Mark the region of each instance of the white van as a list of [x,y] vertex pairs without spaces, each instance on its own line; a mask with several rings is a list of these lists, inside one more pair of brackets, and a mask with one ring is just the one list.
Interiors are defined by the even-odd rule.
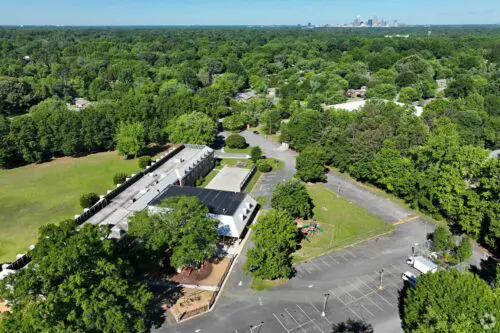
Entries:
[[415,287],[416,285],[417,280],[417,276],[411,272],[409,271],[407,271],[402,274],[402,278],[403,280],[408,282],[409,283],[413,286]]

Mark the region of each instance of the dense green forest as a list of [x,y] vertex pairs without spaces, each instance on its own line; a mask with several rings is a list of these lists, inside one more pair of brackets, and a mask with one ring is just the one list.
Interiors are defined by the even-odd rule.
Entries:
[[[226,28],[166,28],[120,29],[90,28],[0,28],[0,167],[13,167],[27,163],[37,163],[59,156],[76,156],[117,148],[124,154],[137,155],[145,144],[181,141],[210,144],[215,140],[217,120],[223,118],[224,128],[235,130],[260,123],[268,135],[281,129],[282,139],[294,148],[342,170],[363,181],[371,182],[435,216],[447,219],[452,226],[495,248],[500,246],[500,167],[498,159],[488,159],[488,151],[500,147],[500,27],[438,27],[428,34],[429,28],[383,29],[376,30],[271,28],[261,29]],[[367,86],[366,97],[375,99],[359,112],[327,110],[325,106],[346,101],[345,91]],[[425,104],[424,113],[418,118],[412,108],[376,100],[378,99]],[[235,95],[248,88],[260,98],[238,102]],[[78,97],[88,99],[92,104],[81,111],[69,106]],[[445,87],[439,87],[436,80],[445,80]],[[410,34],[408,38],[393,37],[398,34]]]

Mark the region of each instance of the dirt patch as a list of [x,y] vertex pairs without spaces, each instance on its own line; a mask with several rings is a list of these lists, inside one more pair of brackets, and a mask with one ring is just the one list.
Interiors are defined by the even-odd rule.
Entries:
[[193,271],[189,274],[185,272],[169,277],[169,280],[176,283],[209,286],[218,286],[223,277],[226,270],[231,263],[231,261],[229,258],[225,258],[219,261],[207,263],[203,268],[197,271]]
[[167,310],[172,313],[177,321],[188,318],[193,316],[204,312],[208,310],[208,306],[215,292],[207,291],[203,291],[196,289],[188,289],[184,288],[179,291],[179,297],[176,302]]
[[321,207],[321,210],[326,211],[328,211],[327,207],[323,207],[325,206]]
[[0,302],[0,313],[6,312],[11,310],[10,309],[5,302]]

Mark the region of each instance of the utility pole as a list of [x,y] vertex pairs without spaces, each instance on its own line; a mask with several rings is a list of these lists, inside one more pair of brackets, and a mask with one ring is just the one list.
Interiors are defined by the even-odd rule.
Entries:
[[329,293],[325,293],[324,296],[323,310],[321,314],[322,317],[325,317],[326,315],[326,311],[327,301],[330,294]]
[[384,269],[382,269],[379,271],[380,275],[380,281],[379,290],[382,290],[383,288],[383,277]]
[[260,333],[261,329],[262,325],[263,327],[264,321],[261,321],[261,323],[255,326],[251,325],[250,328],[250,333],[254,333],[254,331],[253,330],[258,328],[258,331],[257,329],[256,333]]

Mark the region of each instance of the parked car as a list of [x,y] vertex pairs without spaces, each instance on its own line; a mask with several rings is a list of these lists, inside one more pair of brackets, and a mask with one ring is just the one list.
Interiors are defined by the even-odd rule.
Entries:
[[416,286],[417,280],[417,276],[411,272],[409,271],[407,271],[402,274],[402,279],[407,282],[414,287]]

